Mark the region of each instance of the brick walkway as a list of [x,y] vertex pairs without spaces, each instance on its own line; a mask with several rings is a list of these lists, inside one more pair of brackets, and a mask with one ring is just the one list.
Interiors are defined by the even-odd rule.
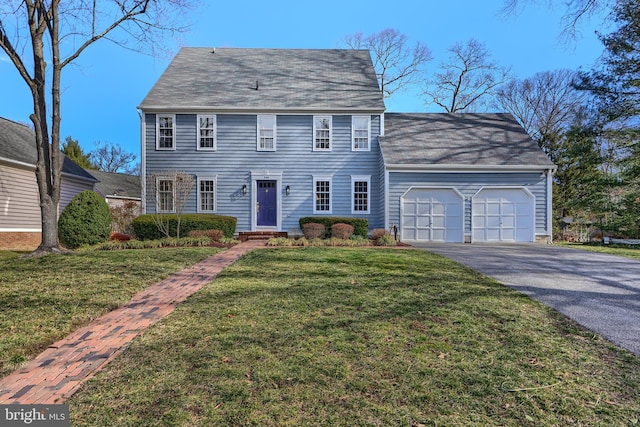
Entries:
[[62,403],[67,399],[86,381],[121,353],[135,337],[144,332],[147,328],[173,311],[177,305],[196,292],[204,285],[212,280],[224,269],[249,251],[265,245],[265,241],[250,240],[208,258],[157,283],[135,295],[127,304],[106,314],[54,344],[23,367],[0,380],[0,404],[45,404]]

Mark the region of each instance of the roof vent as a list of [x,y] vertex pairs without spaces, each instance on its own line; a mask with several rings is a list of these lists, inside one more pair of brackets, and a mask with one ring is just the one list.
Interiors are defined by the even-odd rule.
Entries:
[[217,53],[216,52],[215,46],[211,52],[213,54]]
[[255,89],[256,90],[260,89],[259,88],[259,80],[256,80]]

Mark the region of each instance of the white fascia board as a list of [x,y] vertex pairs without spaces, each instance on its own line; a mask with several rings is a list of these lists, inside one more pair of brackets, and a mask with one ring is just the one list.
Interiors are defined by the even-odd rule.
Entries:
[[144,113],[148,113],[152,114],[157,113],[170,112],[173,114],[193,114],[207,112],[226,114],[274,114],[305,115],[314,114],[319,115],[323,114],[328,115],[332,114],[336,115],[341,114],[358,115],[381,115],[385,110],[374,109],[336,108],[306,108],[302,109],[298,108],[293,109],[281,108],[271,108],[247,107],[247,108],[216,106],[179,106],[174,107],[166,106],[147,106],[143,107],[139,106],[138,109]]
[[555,170],[555,165],[552,169],[549,165],[454,165],[450,164],[428,165],[405,165],[391,164],[384,167],[388,172],[403,172],[407,173],[416,172],[425,173],[423,172],[438,173],[476,173],[499,172],[506,173],[537,172],[551,170]]
[[0,163],[2,163],[6,164],[10,166],[14,166],[18,168],[31,170],[35,170],[35,165],[6,158],[2,157],[0,157]]

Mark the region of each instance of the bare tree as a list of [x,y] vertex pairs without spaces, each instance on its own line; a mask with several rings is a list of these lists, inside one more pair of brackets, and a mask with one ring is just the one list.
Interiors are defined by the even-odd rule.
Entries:
[[180,228],[181,218],[195,184],[194,176],[186,172],[173,170],[168,170],[154,173],[150,175],[149,180],[150,190],[153,197],[155,210],[153,216],[154,221],[159,231],[169,237],[171,237],[172,226],[172,217],[166,214],[170,213],[175,214],[176,222],[176,237],[180,239]]
[[524,128],[538,142],[558,135],[568,129],[583,106],[585,98],[585,93],[574,89],[574,83],[577,77],[576,72],[565,69],[538,73],[529,78],[521,80],[513,80],[503,85],[498,91],[495,98],[496,104],[502,111],[507,111],[514,115]]
[[368,49],[371,53],[379,84],[384,97],[388,98],[394,93],[408,85],[417,83],[421,75],[423,66],[432,59],[431,51],[424,45],[418,42],[412,47],[408,46],[407,36],[394,29],[385,29],[379,32],[365,37],[361,32],[346,36],[343,42],[352,49]]
[[466,44],[457,43],[448,50],[451,54],[449,59],[441,65],[443,72],[435,73],[433,78],[429,80],[423,93],[428,103],[433,103],[441,107],[446,111],[451,113],[480,110],[489,102],[488,98],[493,95],[498,87],[509,80],[509,69],[499,66],[490,60],[490,53],[483,44],[474,39],[470,39]]
[[564,0],[561,2],[557,0],[504,0],[504,5],[501,12],[508,15],[517,13],[519,9],[530,3],[540,3],[549,8],[553,7],[556,4],[561,3],[565,8],[565,12],[561,20],[561,35],[566,38],[571,40],[576,38],[578,34],[579,23],[585,19],[589,19],[594,15],[604,10],[611,9],[617,2],[617,0]]
[[178,24],[186,7],[193,3],[185,0],[4,0],[0,6],[0,45],[29,88],[32,96],[33,112],[30,117],[34,127],[37,150],[36,172],[41,210],[42,240],[36,253],[59,251],[57,232],[57,216],[61,185],[62,155],[60,151],[61,92],[60,87],[62,71],[77,59],[90,45],[103,38],[129,49],[155,51],[159,36],[167,31],[179,31],[185,29]]
[[90,154],[91,161],[93,165],[102,171],[115,173],[120,172],[130,172],[132,168],[130,164],[136,160],[136,155],[125,151],[121,146],[111,143],[99,141],[95,143],[95,148]]

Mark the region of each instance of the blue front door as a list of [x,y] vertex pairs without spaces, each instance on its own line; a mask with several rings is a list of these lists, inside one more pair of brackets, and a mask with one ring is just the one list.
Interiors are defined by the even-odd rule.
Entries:
[[277,226],[277,181],[273,180],[259,180],[257,183],[257,203],[256,207],[257,223],[257,227],[273,227]]

